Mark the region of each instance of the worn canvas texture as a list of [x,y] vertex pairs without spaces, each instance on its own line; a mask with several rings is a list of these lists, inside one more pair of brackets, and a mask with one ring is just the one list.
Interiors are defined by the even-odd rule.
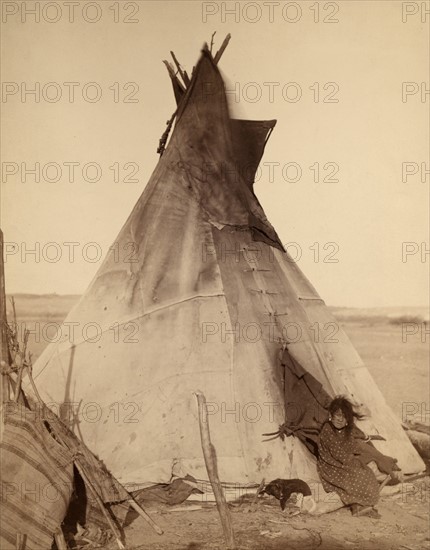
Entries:
[[[172,136],[145,189],[117,237],[107,257],[77,306],[71,311],[62,330],[63,340],[48,347],[34,366],[36,380],[45,401],[58,408],[62,403],[75,403],[80,421],[75,425],[78,435],[104,462],[122,483],[168,483],[174,470],[203,480],[208,479],[200,443],[197,403],[193,391],[202,390],[208,403],[211,435],[217,456],[221,481],[240,484],[259,483],[262,478],[299,478],[309,482],[318,479],[314,455],[295,437],[264,442],[261,434],[275,431],[285,420],[284,374],[281,359],[287,345],[289,354],[319,382],[329,395],[346,394],[370,414],[362,428],[369,433],[382,433],[388,441],[376,443],[382,453],[397,457],[404,473],[421,472],[425,467],[342,328],[338,326],[318,293],[283,249],[252,188],[252,179],[275,121],[231,121],[222,77],[209,52],[204,50],[185,93],[177,91],[178,111]],[[67,331],[73,322],[81,327],[93,322],[102,328],[98,341],[70,339]],[[316,338],[312,327],[333,323],[337,329],[334,339]]]

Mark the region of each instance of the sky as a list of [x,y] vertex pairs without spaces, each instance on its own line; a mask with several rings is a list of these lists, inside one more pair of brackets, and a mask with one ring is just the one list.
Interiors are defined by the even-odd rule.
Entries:
[[231,112],[236,118],[278,119],[256,177],[255,191],[267,215],[291,255],[329,305],[362,307],[385,306],[426,306],[429,302],[429,103],[429,20],[424,3],[385,0],[321,2],[256,2],[144,1],[122,2],[103,0],[92,2],[2,2],[2,169],[1,224],[5,240],[6,292],[83,294],[144,188],[158,160],[157,144],[176,105],[163,61],[173,51],[189,74],[204,42],[213,39],[215,52],[228,32],[232,37],[219,65],[225,79]]

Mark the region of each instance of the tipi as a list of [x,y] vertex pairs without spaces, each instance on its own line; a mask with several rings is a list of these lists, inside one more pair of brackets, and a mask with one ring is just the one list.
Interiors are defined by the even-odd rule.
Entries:
[[[216,450],[220,480],[238,484],[258,483],[263,479],[298,477],[307,481],[318,480],[314,457],[296,437],[263,442],[262,433],[273,432],[285,421],[282,355],[286,351],[318,381],[329,395],[347,394],[371,414],[363,425],[369,433],[381,433],[388,441],[375,443],[382,452],[397,457],[404,473],[423,471],[424,465],[340,326],[333,341],[319,342],[312,327],[335,321],[322,299],[285,251],[253,191],[254,174],[276,121],[233,120],[229,114],[223,80],[217,66],[220,55],[213,56],[206,45],[190,79],[181,84],[170,66],[178,107],[173,133],[147,185],[90,286],[64,322],[63,341],[48,346],[34,367],[36,381],[46,403],[74,403],[76,431],[122,483],[168,482],[174,472],[188,473],[198,479],[208,479],[200,444],[197,406],[193,392],[200,389],[206,396],[212,440]],[[95,338],[81,337],[92,326],[101,327]],[[73,339],[66,334],[67,327],[75,329]],[[288,331],[289,323],[294,323],[295,331]]]

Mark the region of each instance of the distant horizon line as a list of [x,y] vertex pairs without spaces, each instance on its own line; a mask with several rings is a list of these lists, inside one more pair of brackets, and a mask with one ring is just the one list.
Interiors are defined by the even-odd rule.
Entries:
[[[360,306],[354,305],[344,305],[328,304],[324,304],[330,308],[341,308],[348,309],[346,308],[359,309],[385,309],[408,308],[417,308],[430,310],[430,304],[426,305],[364,305]],[[85,293],[67,293],[63,294],[55,292],[43,293],[21,292],[6,292],[6,297],[23,297],[32,298],[51,297],[74,298],[82,297]]]

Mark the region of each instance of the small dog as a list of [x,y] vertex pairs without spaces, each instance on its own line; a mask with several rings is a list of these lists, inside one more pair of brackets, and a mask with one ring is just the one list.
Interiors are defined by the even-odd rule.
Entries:
[[303,496],[299,499],[300,505],[304,497],[312,496],[311,490],[307,483],[299,479],[275,479],[266,485],[260,494],[266,494],[271,495],[278,499],[280,502],[281,509],[284,511],[287,502],[293,493],[300,494]]

